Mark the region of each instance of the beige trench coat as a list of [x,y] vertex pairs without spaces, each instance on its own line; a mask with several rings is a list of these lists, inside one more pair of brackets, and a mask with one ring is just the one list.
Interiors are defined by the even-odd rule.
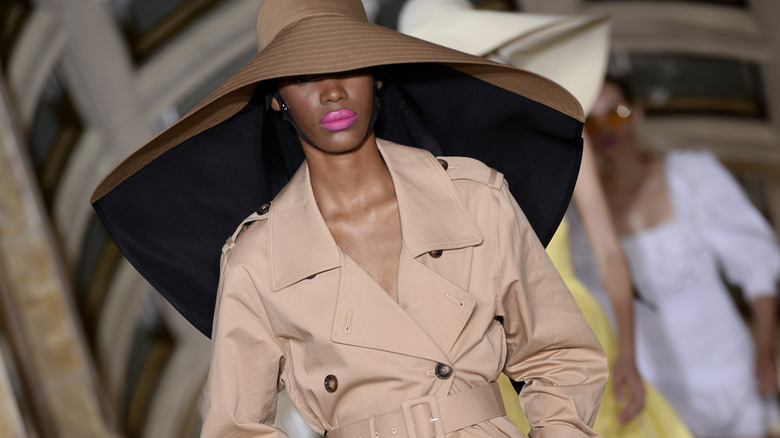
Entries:
[[[399,263],[398,303],[338,247],[316,207],[305,162],[266,212],[248,217],[223,248],[221,280],[213,334],[213,353],[207,389],[203,437],[263,437],[283,434],[273,427],[278,391],[285,387],[305,421],[319,433],[400,408],[405,400],[431,394],[438,398],[495,381],[502,371],[515,380],[526,381],[519,399],[534,428],[532,437],[596,436],[591,428],[607,376],[607,364],[602,350],[499,173],[472,159],[447,157],[448,171],[428,152],[379,140],[380,149],[394,182],[401,222],[403,245]],[[523,436],[506,417],[498,417],[449,434],[447,436]],[[438,363],[453,367],[449,378],[438,378],[434,372]]]

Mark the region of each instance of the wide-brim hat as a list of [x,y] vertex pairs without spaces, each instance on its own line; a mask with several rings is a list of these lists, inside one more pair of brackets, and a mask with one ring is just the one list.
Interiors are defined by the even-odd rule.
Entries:
[[609,19],[603,15],[573,15],[569,16],[497,11],[479,10],[468,0],[408,0],[404,5],[399,16],[398,27],[401,32],[438,44],[471,54],[485,57],[545,76],[563,86],[577,98],[586,112],[592,107],[598,94],[605,75],[609,50]]
[[242,220],[275,196],[303,160],[299,143],[294,151],[282,139],[293,136],[289,126],[269,108],[269,94],[275,90],[277,78],[344,71],[372,67],[382,75],[385,83],[378,95],[381,108],[375,129],[377,136],[398,143],[425,148],[436,154],[474,157],[503,172],[512,192],[543,244],[548,242],[566,210],[579,169],[583,115],[579,102],[565,89],[544,77],[417,39],[367,22],[360,0],[265,0],[260,7],[257,24],[258,54],[186,116],[120,163],[96,188],[91,201],[102,222],[129,262],[186,318],[205,335],[210,335],[219,276],[220,248]]

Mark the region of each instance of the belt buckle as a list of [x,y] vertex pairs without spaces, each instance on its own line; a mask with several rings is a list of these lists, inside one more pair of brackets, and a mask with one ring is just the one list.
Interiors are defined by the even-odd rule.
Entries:
[[402,403],[401,408],[407,432],[409,438],[417,438],[417,434],[414,421],[412,414],[412,408],[419,405],[428,404],[431,413],[430,422],[434,425],[435,433],[435,438],[445,438],[445,433],[441,418],[437,397],[430,395],[417,398],[408,400]]

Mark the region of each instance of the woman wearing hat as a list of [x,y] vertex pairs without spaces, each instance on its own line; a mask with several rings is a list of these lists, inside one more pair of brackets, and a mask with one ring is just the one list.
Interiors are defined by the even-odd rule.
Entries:
[[265,0],[258,15],[258,55],[185,118],[128,158],[97,189],[93,199],[97,212],[131,263],[187,318],[214,341],[205,408],[204,437],[282,435],[273,425],[277,392],[284,388],[311,429],[335,437],[523,436],[506,417],[496,381],[500,371],[526,384],[519,397],[538,437],[598,436],[591,429],[607,375],[604,354],[543,249],[562,216],[573,188],[581,152],[582,111],[574,98],[563,89],[541,77],[417,40],[368,23],[359,0]]

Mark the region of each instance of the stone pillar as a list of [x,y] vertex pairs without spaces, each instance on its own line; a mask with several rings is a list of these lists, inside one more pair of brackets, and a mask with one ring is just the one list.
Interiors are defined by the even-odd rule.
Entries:
[[0,276],[5,287],[0,288],[2,295],[2,318],[6,324],[16,328],[15,333],[9,333],[17,357],[25,358],[19,369],[39,424],[41,435],[59,438],[105,438],[113,435],[106,424],[98,396],[99,392],[79,327],[76,323],[61,265],[57,243],[46,218],[35,179],[21,145],[3,80],[0,75],[0,193]]
[[0,353],[0,436],[7,438],[27,438],[27,435],[19,404],[12,387],[7,364],[10,359],[5,357],[1,350]]

